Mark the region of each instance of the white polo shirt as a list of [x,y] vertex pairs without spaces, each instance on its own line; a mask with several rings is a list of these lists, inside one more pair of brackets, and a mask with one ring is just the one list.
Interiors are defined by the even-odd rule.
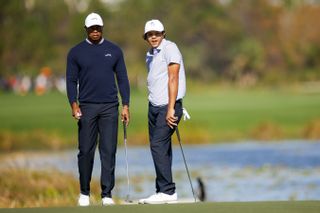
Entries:
[[182,56],[176,44],[168,40],[163,39],[160,45],[155,49],[153,48],[148,51],[146,55],[146,63],[148,71],[147,84],[149,93],[148,98],[152,105],[156,106],[160,106],[167,105],[169,100],[168,89],[168,67],[170,63],[175,63],[180,64],[179,75],[178,92],[176,100],[181,99],[185,96],[186,90],[186,82],[185,71]]

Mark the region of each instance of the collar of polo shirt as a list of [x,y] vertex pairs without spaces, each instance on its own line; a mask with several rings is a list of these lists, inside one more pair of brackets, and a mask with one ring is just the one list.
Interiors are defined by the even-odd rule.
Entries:
[[163,47],[163,46],[166,41],[166,40],[164,37],[163,39],[159,46],[155,48],[151,48],[149,52],[151,53],[149,54],[155,55],[155,54],[160,52]]

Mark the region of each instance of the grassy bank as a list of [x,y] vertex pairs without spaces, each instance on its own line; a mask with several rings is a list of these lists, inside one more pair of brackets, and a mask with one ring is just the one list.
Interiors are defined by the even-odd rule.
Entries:
[[[190,89],[184,101],[184,105],[188,110],[191,116],[191,120],[180,124],[180,130],[184,143],[208,143],[226,141],[234,141],[247,139],[268,140],[295,139],[315,139],[320,138],[320,92],[310,92],[295,88],[277,89],[259,89],[249,90],[219,87],[213,87],[199,88],[195,87]],[[57,93],[52,93],[42,96],[31,94],[24,96],[19,96],[12,94],[0,94],[0,150],[37,149],[49,148],[54,149],[76,147],[77,133],[77,126],[70,114],[70,109],[65,95]],[[146,92],[132,91],[131,108],[132,121],[128,130],[128,143],[133,144],[147,144],[147,101]],[[118,136],[122,137],[122,131]]]
[[[78,181],[73,176],[57,172],[43,172],[39,171],[35,172],[29,170],[13,169],[1,169],[0,174],[0,185],[1,189],[0,202],[0,208],[10,208],[35,207],[74,206],[78,195]],[[93,184],[95,187],[97,184]]]
[[130,212],[198,212],[217,212],[221,213],[228,212],[234,212],[245,213],[249,212],[270,213],[302,213],[306,212],[311,213],[320,211],[320,201],[292,201],[270,202],[209,202],[193,204],[157,205],[121,205],[121,198],[114,196],[115,201],[117,205],[110,207],[101,207],[100,190],[99,181],[93,180],[91,184],[91,194],[90,198],[92,207],[86,208],[75,207],[79,191],[79,185],[78,180],[74,176],[56,171],[34,171],[22,169],[0,169],[0,186],[1,190],[0,199],[0,213],[5,212],[21,212],[25,213],[30,212],[87,212],[123,212],[121,213]]
[[[217,212],[221,213],[228,212],[239,212],[280,213],[302,213],[306,212],[311,213],[320,211],[320,201],[293,201],[271,202],[218,202],[190,204],[158,205],[119,205],[108,207],[101,207],[100,193],[100,189],[98,181],[93,181],[91,185],[92,191],[91,202],[92,206],[87,208],[76,207],[76,203],[78,195],[78,180],[72,176],[67,174],[51,171],[35,171],[15,169],[2,169],[0,173],[0,186],[2,190],[0,196],[0,212],[25,212],[23,213],[32,212],[88,212],[123,212],[121,213],[130,212],[195,212]],[[120,201],[115,198],[117,205]]]
[[[42,207],[55,207],[62,206],[69,207],[76,206],[79,193],[79,180],[75,177],[73,175],[53,170],[49,170],[41,171],[42,170],[33,171],[28,169],[8,168],[0,170],[0,186],[1,190],[0,199],[0,208],[19,208]],[[93,206],[101,205],[100,192],[101,194],[100,183],[97,179],[93,179],[91,183],[91,192],[90,201]],[[118,197],[114,196],[114,199],[116,203],[120,202]],[[117,184],[121,184],[121,180],[117,180]]]

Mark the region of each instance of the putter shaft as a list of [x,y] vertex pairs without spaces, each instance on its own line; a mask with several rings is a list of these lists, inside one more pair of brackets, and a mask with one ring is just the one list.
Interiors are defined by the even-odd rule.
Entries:
[[192,183],[189,171],[185,157],[184,152],[182,146],[180,135],[178,128],[178,126],[176,128],[175,127],[176,133],[180,147],[184,163],[187,173],[191,188],[194,200],[196,203],[196,197]]
[[127,193],[126,200],[124,201],[128,202],[132,202],[130,200],[130,188],[129,171],[128,159],[127,146],[127,137],[126,124],[124,121],[123,123],[124,138],[125,154],[126,170],[127,182]]

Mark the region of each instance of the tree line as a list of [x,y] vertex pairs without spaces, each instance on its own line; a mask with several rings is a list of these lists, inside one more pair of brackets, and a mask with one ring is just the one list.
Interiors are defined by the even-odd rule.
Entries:
[[317,81],[320,77],[320,2],[304,0],[192,0],[177,1],[167,0],[158,1],[154,0],[57,0],[53,1],[37,0],[0,0],[0,34],[1,38],[0,49],[0,76],[6,76],[16,74],[36,75],[42,67],[50,67],[55,74],[63,75],[65,71],[65,64],[67,52],[71,47],[85,38],[84,21],[87,14],[91,12],[96,12],[102,15],[105,23],[104,30],[104,36],[113,41],[123,48],[130,79],[133,85],[139,85],[146,75],[144,59],[147,46],[142,37],[145,21],[154,18],[160,19],[164,24],[168,39],[177,43],[183,55],[187,72],[189,79],[211,82],[217,80],[223,80],[252,85],[260,82],[271,83],[277,83],[285,81]]

